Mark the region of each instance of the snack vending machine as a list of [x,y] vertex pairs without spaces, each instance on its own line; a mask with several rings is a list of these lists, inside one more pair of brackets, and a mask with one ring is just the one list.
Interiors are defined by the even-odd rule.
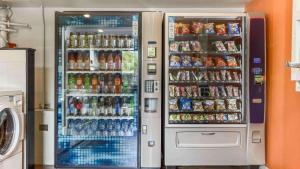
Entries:
[[160,167],[161,147],[160,143],[161,137],[161,110],[160,106],[161,98],[161,50],[162,14],[157,12],[56,12],[56,113],[55,168],[123,168]]
[[265,98],[265,19],[263,14],[183,14],[173,13],[165,15],[165,31],[164,90],[164,99],[166,103],[164,107],[164,158],[166,166],[229,165],[265,165],[265,140],[264,136]]

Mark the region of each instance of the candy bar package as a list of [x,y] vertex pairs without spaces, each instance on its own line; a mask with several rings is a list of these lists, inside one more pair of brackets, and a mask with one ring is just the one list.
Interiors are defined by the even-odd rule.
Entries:
[[193,86],[191,87],[192,93],[193,98],[194,97],[198,97],[198,93],[199,95],[198,91],[198,87],[197,86]]
[[192,59],[193,66],[198,67],[199,67],[203,66],[203,62],[202,62],[201,58],[195,55],[194,56],[193,54]]
[[226,71],[227,80],[230,81],[232,81],[231,72],[230,71]]
[[211,81],[215,81],[215,75],[213,71],[208,71],[209,79]]
[[191,28],[192,28],[192,32],[196,34],[199,34],[203,32],[203,30],[204,24],[201,22],[193,22]]
[[224,119],[224,114],[222,113],[218,113],[220,114],[216,114],[216,120],[219,121],[223,121]]
[[186,78],[185,71],[179,71],[178,74],[180,74],[176,76],[178,77],[179,76],[178,80],[181,81],[186,81]]
[[203,116],[203,120],[206,121],[209,119],[208,116],[208,114],[204,114]]
[[218,52],[227,52],[227,49],[225,47],[223,42],[221,41],[216,41],[212,43],[215,45],[217,53]]
[[235,99],[229,99],[225,100],[227,101],[227,109],[230,110],[238,110],[237,104],[237,100]]
[[205,81],[209,81],[208,74],[208,72],[204,71],[206,72],[202,72],[204,75],[204,79]]
[[188,110],[188,111],[192,110],[192,99],[186,98],[180,98],[180,106],[181,110]]
[[175,86],[175,97],[180,97],[181,96],[180,91],[180,87],[179,86]]
[[191,56],[187,55],[183,55],[181,58],[181,65],[184,67],[191,67],[192,65],[192,60]]
[[216,57],[215,60],[216,66],[218,67],[222,67],[227,66],[227,65],[224,59],[220,57]]
[[238,52],[238,50],[236,46],[234,41],[227,41],[224,43],[228,46],[227,47],[228,52]]
[[182,34],[190,34],[190,25],[188,24],[182,24]]
[[215,72],[215,77],[216,81],[221,81],[220,72],[218,71]]
[[215,114],[208,114],[208,119],[209,121],[213,121],[217,118],[215,118]]
[[169,88],[169,96],[171,97],[175,97],[175,86],[174,85],[170,85]]
[[169,73],[169,80],[172,81],[177,81],[177,77],[175,76],[171,73]]
[[226,91],[224,86],[220,86],[218,87],[219,89],[220,96],[225,97],[227,97]]
[[204,64],[206,67],[210,67],[215,66],[214,62],[212,57],[205,57],[203,58]]
[[191,71],[191,80],[194,81],[198,81],[197,73],[195,71]]
[[233,86],[226,86],[227,96],[229,97],[233,97]]
[[240,81],[240,79],[238,73],[239,72],[233,72],[233,79],[236,81]]
[[232,114],[228,114],[228,121],[238,121],[239,119],[239,115],[236,113]]
[[192,119],[192,115],[190,114],[181,114],[181,120],[186,121],[191,121]]
[[172,121],[181,121],[181,118],[179,114],[172,114],[169,116],[169,120]]
[[175,111],[179,110],[177,102],[179,101],[176,99],[170,99],[169,102],[169,110],[174,111]]
[[190,72],[189,71],[185,71],[186,81],[190,81]]
[[181,65],[180,64],[180,60],[181,60],[180,56],[172,55],[170,57],[170,67],[180,67]]
[[231,67],[237,67],[238,65],[235,57],[231,56],[225,56],[226,61],[228,66]]
[[205,80],[205,76],[207,76],[206,73],[207,72],[199,72],[198,75],[199,73],[198,80],[200,81],[204,81]]
[[211,97],[216,97],[215,91],[215,87],[213,86],[209,86],[209,92]]
[[214,101],[212,100],[205,100],[204,103],[204,109],[207,111],[213,111],[215,109],[214,106]]
[[185,88],[186,87],[181,86],[180,89],[180,96],[182,97],[186,97],[187,95]]
[[228,121],[228,114],[224,114],[223,119],[223,121],[226,121],[224,122]]
[[205,24],[204,25],[204,32],[207,34],[215,34],[214,25],[214,23],[207,23]]
[[218,35],[222,35],[226,34],[226,28],[225,24],[217,24],[216,27],[216,32]]
[[204,111],[203,104],[202,106],[202,101],[197,100],[193,100],[193,110],[196,111]]
[[223,81],[227,81],[227,74],[226,76],[227,72],[226,74],[227,71],[225,70],[221,70],[221,80]]
[[240,95],[239,91],[239,87],[233,87],[233,96],[235,97],[239,97]]
[[170,51],[173,52],[178,52],[179,50],[179,43],[177,42],[171,42],[170,45]]
[[191,51],[190,45],[189,41],[184,41],[180,43],[180,48],[179,46],[180,50],[180,51],[184,52],[188,52]]
[[202,120],[200,119],[202,119],[200,114],[193,114],[192,116],[192,120],[198,122]]
[[192,51],[198,52],[202,50],[201,45],[199,41],[192,41],[190,42],[191,50]]
[[192,97],[193,96],[192,93],[192,87],[191,86],[187,86],[186,88],[185,86],[186,94],[187,97]]
[[182,23],[175,23],[175,34],[182,34]]
[[240,34],[239,25],[238,23],[228,23],[227,28],[228,26],[228,34],[231,34],[236,35]]
[[223,100],[217,99],[216,101],[215,99],[216,109],[217,110],[226,110],[226,108],[225,101]]

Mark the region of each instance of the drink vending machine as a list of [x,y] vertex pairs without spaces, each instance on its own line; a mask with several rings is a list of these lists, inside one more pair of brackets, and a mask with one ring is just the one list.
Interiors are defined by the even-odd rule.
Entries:
[[165,17],[165,29],[164,86],[164,122],[164,160],[166,167],[179,166],[216,165],[265,165],[265,74],[266,70],[265,31],[265,18],[263,14],[246,13],[236,14],[217,14],[171,13],[167,13]]
[[119,168],[159,168],[161,164],[161,90],[162,26],[163,15],[159,12],[56,12],[56,79],[55,83],[56,91],[56,111],[55,166],[59,168]]

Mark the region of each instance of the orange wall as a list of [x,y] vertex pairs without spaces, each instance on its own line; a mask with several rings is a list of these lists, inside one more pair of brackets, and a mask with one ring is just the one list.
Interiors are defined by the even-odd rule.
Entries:
[[290,70],[285,67],[285,62],[290,60],[291,53],[292,9],[292,0],[253,0],[247,7],[248,12],[257,11],[266,12],[267,22],[267,60],[268,58],[267,67],[268,65],[267,74],[267,109],[267,128],[266,126],[267,134],[267,166],[271,169],[300,169],[300,93],[295,93],[295,83],[290,80]]

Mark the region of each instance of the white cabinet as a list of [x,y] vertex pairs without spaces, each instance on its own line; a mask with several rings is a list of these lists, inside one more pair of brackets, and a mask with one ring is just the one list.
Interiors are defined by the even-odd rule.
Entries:
[[291,68],[292,66],[291,75],[291,80],[297,81],[296,82],[296,91],[300,92],[300,0],[293,0],[293,10],[292,29],[292,55],[290,65]]

